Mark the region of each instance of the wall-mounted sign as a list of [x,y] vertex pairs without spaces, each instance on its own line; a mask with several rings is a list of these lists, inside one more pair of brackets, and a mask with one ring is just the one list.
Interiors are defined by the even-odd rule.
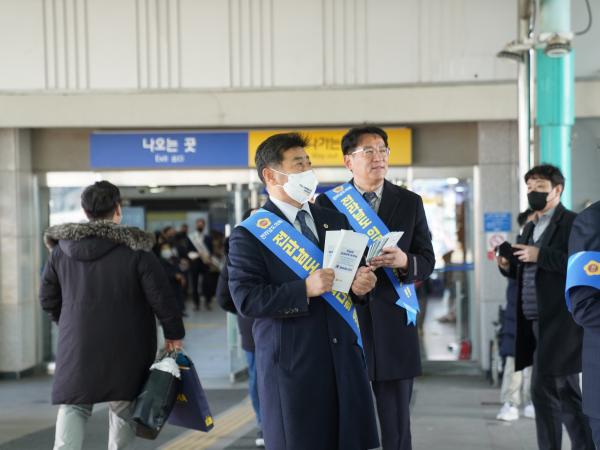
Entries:
[[[258,130],[254,131],[206,132],[191,131],[103,132],[92,133],[90,139],[90,166],[94,169],[149,169],[204,168],[230,168],[253,167],[256,149],[261,142],[271,135],[292,130]],[[297,129],[308,137],[311,144],[307,149],[314,167],[340,167],[344,165],[340,145],[341,139],[348,129]],[[412,147],[411,130],[407,128],[391,128],[386,130],[391,151],[389,162],[390,166],[410,165],[412,161]]]
[[[276,129],[249,131],[249,165],[254,168],[254,160],[256,149],[260,143],[273,134],[294,131],[298,131],[309,138],[311,145],[306,148],[314,167],[338,167],[343,166],[343,158],[341,148],[341,140],[348,129]],[[386,128],[385,130],[388,135],[388,144],[391,150],[389,161],[389,166],[403,166],[412,164],[412,130],[408,128]]]
[[100,132],[92,134],[90,140],[90,166],[95,169],[118,168],[204,168],[247,167],[248,161],[248,132],[152,132]]

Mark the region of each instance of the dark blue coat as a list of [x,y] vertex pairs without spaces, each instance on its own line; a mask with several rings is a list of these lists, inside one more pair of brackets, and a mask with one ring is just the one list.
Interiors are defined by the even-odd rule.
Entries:
[[518,286],[515,279],[509,278],[506,293],[506,306],[503,313],[501,330],[500,331],[500,347],[499,352],[502,357],[513,356],[514,358],[515,352],[516,320],[516,306],[517,302]]
[[[589,416],[600,420],[600,291],[591,287],[579,287],[571,290],[571,299],[573,307],[573,316],[576,322],[584,328],[584,333],[582,354],[583,376],[583,404],[584,412]],[[578,215],[574,222],[569,241],[569,256],[580,251],[600,251],[600,202],[596,202]]]
[[[307,302],[305,281],[301,279],[243,227],[237,227],[231,234],[228,271],[231,294],[238,310],[243,315],[255,318],[254,333],[256,348],[256,362],[263,431],[267,448],[273,450],[362,450],[379,446],[371,393],[364,358],[353,331],[339,315],[321,298],[312,298]],[[344,215],[310,205],[322,248],[326,230],[349,229]],[[284,219],[284,215],[270,200],[263,207]]]
[[[398,296],[383,269],[378,269],[376,273],[378,279],[376,287],[370,294],[371,301],[357,308],[367,359],[370,379],[380,381],[412,378],[421,374],[421,362],[417,327],[408,324],[405,310],[395,304]],[[395,185],[385,180],[378,215],[390,231],[405,231],[398,245],[408,256],[409,263],[407,273],[402,281],[409,283],[427,279],[433,270],[435,262],[430,233],[424,211],[422,200],[419,195]],[[327,196],[321,194],[316,201],[319,205],[330,208],[335,208]]]

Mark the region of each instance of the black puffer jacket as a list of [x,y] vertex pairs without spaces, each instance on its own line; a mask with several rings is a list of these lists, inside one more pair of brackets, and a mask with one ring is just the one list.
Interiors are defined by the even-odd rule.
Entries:
[[60,225],[49,229],[44,236],[46,244],[52,250],[43,272],[40,290],[41,307],[58,323],[59,335],[52,400],[53,404],[79,404],[134,399],[138,394],[156,354],[156,316],[162,324],[166,339],[182,339],[185,333],[182,320],[164,270],[152,252],[153,236],[135,228],[119,226],[109,221],[97,221],[89,223]]

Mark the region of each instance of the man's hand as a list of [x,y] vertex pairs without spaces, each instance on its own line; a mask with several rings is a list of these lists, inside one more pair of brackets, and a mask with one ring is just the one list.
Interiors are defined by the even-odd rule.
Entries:
[[183,347],[183,340],[173,340],[165,339],[165,350],[169,352],[181,350]]
[[375,269],[382,267],[386,267],[396,269],[400,269],[404,271],[408,269],[408,257],[406,253],[397,247],[387,247],[382,250],[382,254],[376,257],[372,258],[369,265]]
[[501,256],[497,256],[496,259],[497,263],[500,268],[506,272],[508,272],[510,268],[510,262],[505,257]]
[[365,295],[372,290],[375,286],[377,278],[370,267],[360,267],[357,272],[351,287],[352,292],[357,295],[361,296]]
[[539,248],[534,246],[519,244],[514,244],[512,247],[518,249],[514,254],[520,261],[528,263],[536,263],[538,260],[539,252]]
[[335,277],[335,273],[333,269],[320,269],[313,272],[305,281],[307,295],[310,299],[310,297],[318,297],[324,293],[332,290],[333,284]]

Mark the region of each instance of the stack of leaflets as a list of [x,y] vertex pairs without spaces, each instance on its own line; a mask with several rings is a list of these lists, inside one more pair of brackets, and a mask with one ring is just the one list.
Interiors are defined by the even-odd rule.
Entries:
[[348,293],[365,250],[368,243],[368,239],[367,235],[348,230],[339,230],[337,231],[327,231],[325,242],[323,268],[332,268],[335,272],[335,278],[332,290],[345,293]]
[[401,231],[399,232],[390,232],[385,235],[380,239],[374,242],[370,247],[366,258],[366,262],[370,263],[373,258],[381,255],[384,248],[395,247],[403,235],[405,233]]

